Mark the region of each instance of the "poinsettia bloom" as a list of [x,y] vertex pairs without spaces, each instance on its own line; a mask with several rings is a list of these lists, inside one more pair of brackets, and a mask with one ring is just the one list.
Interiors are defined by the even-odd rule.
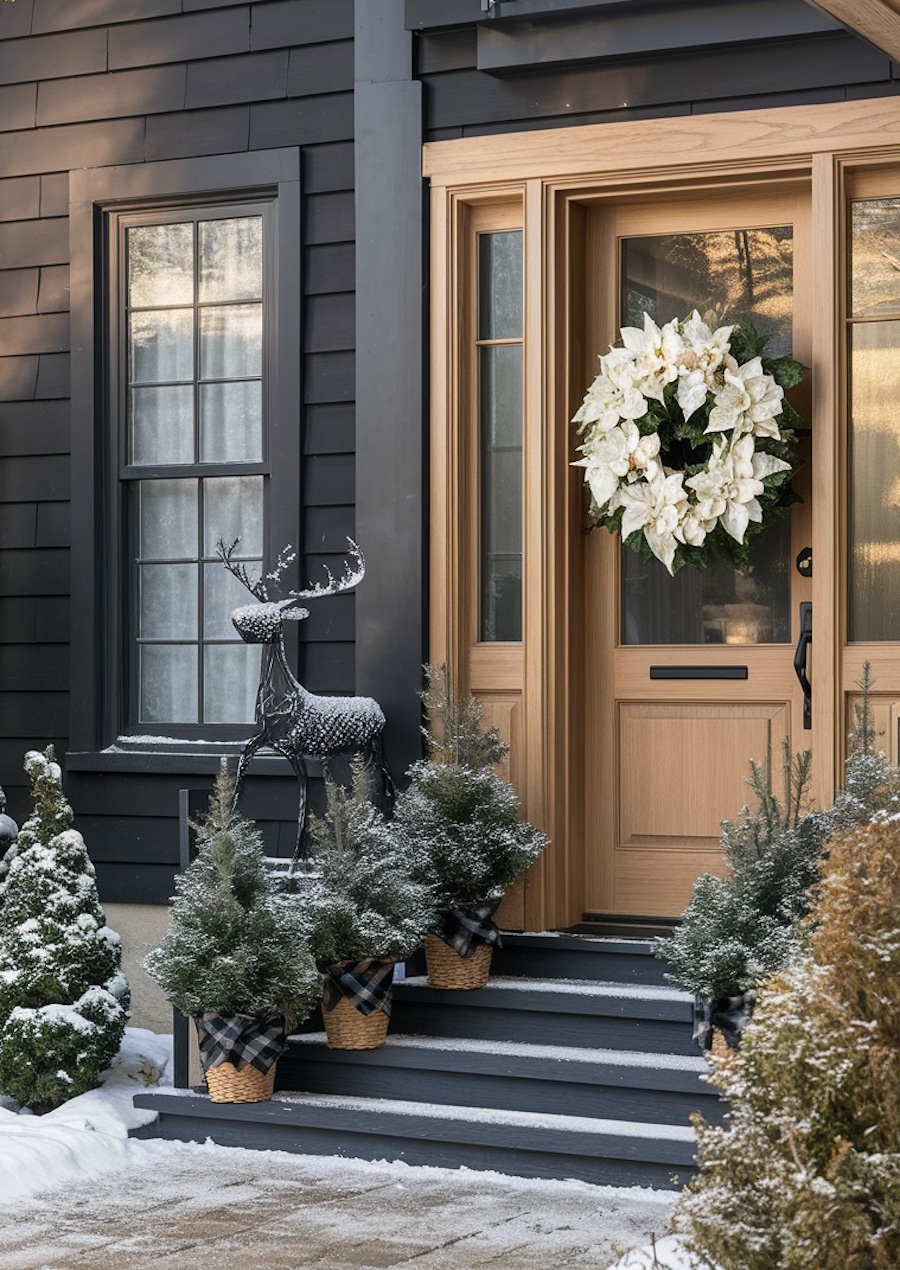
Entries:
[[704,404],[708,392],[721,386],[718,381],[726,366],[736,367],[737,363],[730,356],[730,338],[734,326],[719,327],[714,332],[704,323],[696,309],[681,326],[684,349],[679,358],[677,399],[686,420]]
[[724,374],[724,387],[716,396],[706,429],[707,433],[730,431],[780,439],[776,416],[782,412],[784,391],[771,376],[762,371],[761,358],[757,357],[733,370],[726,370]]
[[628,353],[632,362],[635,385],[645,397],[651,397],[662,402],[664,387],[678,377],[677,363],[684,346],[677,320],[666,323],[661,329],[645,312],[643,330],[632,327],[622,327],[621,334],[625,352],[613,349],[609,356],[616,357],[620,367],[624,366]]
[[617,505],[623,507],[622,534],[624,540],[637,530],[642,530],[652,552],[672,575],[674,558],[679,542],[678,533],[681,521],[687,509],[687,497],[684,489],[682,471],[665,474],[662,470],[653,480],[622,486],[617,496]]
[[631,481],[641,478],[651,479],[661,469],[657,458],[660,441],[657,433],[642,437],[635,423],[627,421],[619,427],[597,434],[581,447],[585,457],[572,465],[585,467],[585,477],[597,508],[602,511],[625,478]]
[[706,471],[699,472],[684,483],[697,494],[696,515],[703,520],[718,519],[727,532],[738,542],[742,544],[749,521],[762,522],[762,510],[757,498],[764,490],[763,482],[754,476],[754,439],[746,433],[730,446],[725,439],[715,443]]
[[622,419],[630,420],[642,417],[647,411],[647,401],[633,386],[616,384],[606,375],[601,372],[593,382],[573,420],[585,429],[589,427],[604,432],[615,427]]
[[706,537],[715,528],[715,520],[703,520],[698,516],[696,508],[689,508],[682,520],[679,528],[678,535],[685,544],[693,546],[702,546]]

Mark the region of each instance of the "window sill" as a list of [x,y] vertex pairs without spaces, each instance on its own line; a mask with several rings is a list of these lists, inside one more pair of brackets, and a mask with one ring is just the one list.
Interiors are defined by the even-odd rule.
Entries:
[[[66,771],[177,774],[216,774],[222,756],[237,760],[244,748],[241,742],[207,742],[146,737],[139,741],[129,738],[118,738],[116,743],[101,751],[68,752],[65,757]],[[250,765],[249,776],[293,776],[293,771],[286,759],[274,752],[256,755]],[[322,771],[320,760],[310,758],[306,760],[309,777],[319,777]]]

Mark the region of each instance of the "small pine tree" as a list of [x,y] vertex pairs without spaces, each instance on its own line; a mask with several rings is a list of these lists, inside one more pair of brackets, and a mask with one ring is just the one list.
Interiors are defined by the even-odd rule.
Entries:
[[305,1019],[320,993],[320,980],[310,955],[302,917],[292,897],[279,895],[266,867],[261,836],[253,824],[240,816],[233,808],[234,781],[223,758],[206,814],[195,827],[199,852],[185,873],[176,880],[176,894],[170,910],[170,928],[161,945],[147,956],[144,967],[176,1008],[190,1017],[212,1012],[224,1017],[246,1016],[264,1019],[285,1016],[289,1027]]
[[98,897],[94,871],[81,834],[72,828],[73,813],[62,792],[61,772],[50,746],[44,754],[32,750],[24,757],[35,809],[0,865],[0,1091],[34,1110],[46,1111],[97,1085],[118,1050],[128,1017],[129,989],[121,970],[121,940],[107,925]]
[[900,1265],[900,926],[900,820],[880,814],[873,823],[847,829],[831,843],[811,915],[808,953],[764,984],[740,1051],[719,1062],[714,1079],[732,1106],[725,1127],[710,1127],[697,1118],[699,1172],[680,1200],[675,1219],[693,1249],[724,1270],[890,1270]]
[[900,807],[900,775],[876,748],[877,735],[872,720],[870,667],[866,664],[860,685],[861,701],[856,705],[854,730],[850,734],[844,786],[829,809],[806,810],[811,756],[809,751],[791,758],[787,741],[783,747],[784,803],[772,793],[769,769],[753,762],[748,780],[756,796],[756,810],[745,806],[736,820],[722,822],[722,851],[730,872],[724,879],[707,873],[696,882],[691,899],[673,936],[657,942],[657,954],[671,964],[673,982],[700,997],[714,999],[744,995],[765,976],[784,966],[802,945],[803,937],[799,924],[808,910],[823,848],[836,833],[867,821],[878,811],[893,811]]
[[310,945],[320,965],[371,958],[402,959],[412,953],[434,921],[434,908],[429,887],[414,879],[415,865],[409,843],[396,832],[372,803],[370,774],[359,757],[352,763],[352,782],[349,790],[326,777],[326,808],[323,818],[311,817],[309,827],[313,846],[312,875],[305,900],[310,924]]
[[797,946],[797,923],[806,913],[822,847],[833,828],[829,818],[804,811],[810,772],[810,751],[792,758],[786,742],[783,751],[784,798],[782,803],[773,793],[768,769],[752,761],[749,782],[758,800],[755,811],[745,806],[736,821],[723,821],[721,843],[729,874],[724,878],[705,873],[695,884],[691,900],[673,936],[658,942],[656,951],[670,963],[673,981],[698,996],[713,999],[742,995],[767,974],[783,965]]
[[500,899],[510,884],[538,857],[548,843],[546,837],[531,825],[518,819],[519,800],[514,788],[491,769],[509,750],[494,728],[484,729],[482,707],[474,697],[459,699],[453,692],[445,666],[437,670],[426,666],[426,689],[422,696],[431,716],[431,732],[426,731],[429,757],[413,764],[409,770],[410,785],[395,804],[394,823],[413,851],[418,875],[432,884],[439,907],[468,907]]

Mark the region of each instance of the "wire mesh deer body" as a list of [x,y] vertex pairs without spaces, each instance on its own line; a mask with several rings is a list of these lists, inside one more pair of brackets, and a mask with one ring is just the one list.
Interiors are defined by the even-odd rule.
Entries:
[[307,811],[307,757],[319,758],[326,766],[330,757],[359,752],[380,772],[386,797],[393,797],[393,786],[383,747],[384,712],[375,700],[367,697],[317,695],[302,687],[287,664],[282,624],[287,620],[305,620],[310,612],[296,602],[302,599],[315,599],[351,590],[365,577],[365,562],[359,547],[349,538],[349,553],[355,568],[347,560],[338,579],[326,568],[327,581],[305,590],[292,590],[279,598],[270,598],[270,589],[277,593],[283,572],[295,557],[288,546],[280,553],[273,572],[252,580],[244,564],[234,559],[239,538],[228,547],[220,540],[215,551],[225,566],[258,601],[238,608],[231,613],[233,624],[244,642],[263,645],[255,720],[255,730],[242,751],[237,770],[234,799],[237,804],[248,765],[259,750],[267,747],[285,756],[297,776],[299,785],[298,831],[294,862],[302,855]]

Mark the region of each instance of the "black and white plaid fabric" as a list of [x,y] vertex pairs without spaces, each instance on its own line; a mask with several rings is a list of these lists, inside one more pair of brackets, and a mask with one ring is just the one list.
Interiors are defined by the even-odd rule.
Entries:
[[367,1016],[379,1009],[389,1016],[391,1011],[391,990],[395,961],[370,958],[358,961],[329,964],[320,963],[318,967],[325,977],[323,992],[325,1010],[333,1010],[341,998],[345,997],[362,1015]]
[[219,1016],[213,1013],[206,1013],[196,1018],[201,1062],[204,1070],[224,1062],[230,1062],[236,1067],[242,1062],[249,1064],[265,1075],[286,1049],[285,1023],[283,1018],[258,1019],[250,1016]]
[[713,999],[696,998],[693,1011],[693,1038],[703,1050],[709,1050],[712,1046],[714,1028],[719,1030],[730,1049],[738,1049],[741,1034],[751,1015],[756,994],[749,994]]
[[466,958],[471,955],[478,942],[501,948],[502,942],[499,929],[491,918],[501,902],[497,900],[468,908],[453,907],[440,912],[441,926],[433,932],[453,949],[459,956]]

